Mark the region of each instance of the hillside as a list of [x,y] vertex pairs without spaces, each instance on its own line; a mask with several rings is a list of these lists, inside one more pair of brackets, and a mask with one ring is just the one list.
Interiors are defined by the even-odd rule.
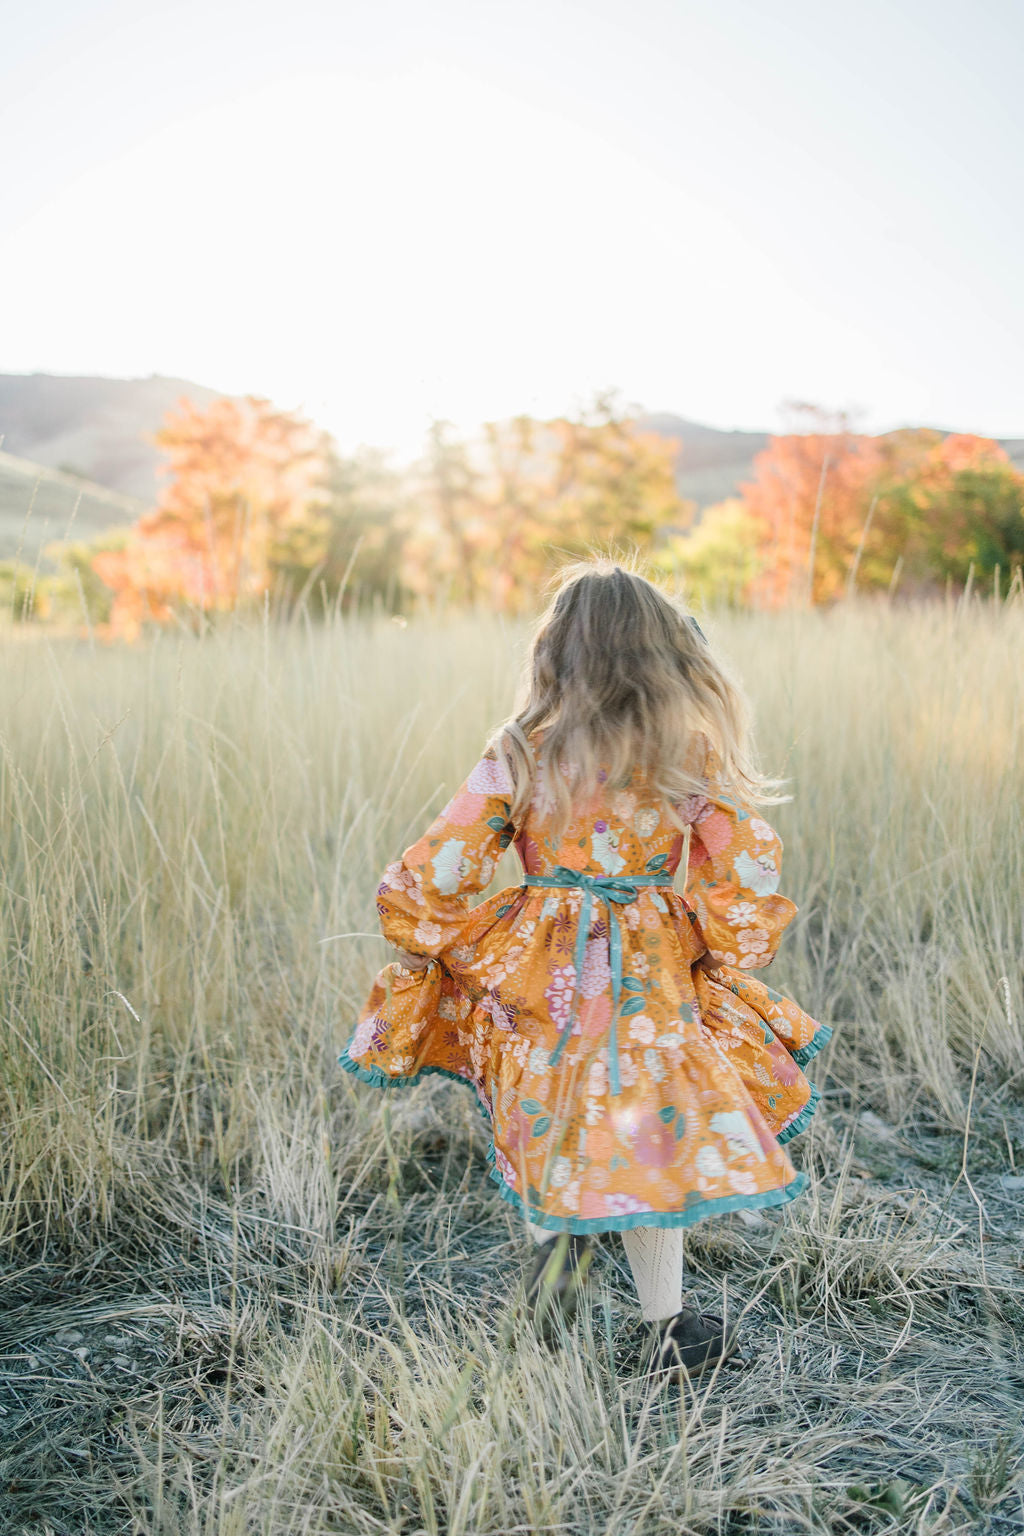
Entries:
[[17,557],[32,566],[48,543],[67,538],[89,540],[108,528],[134,523],[148,503],[119,494],[93,482],[48,469],[0,450],[0,561]]
[[147,437],[157,429],[166,414],[183,395],[203,405],[218,399],[218,392],[189,381],[155,375],[143,380],[37,375],[0,375],[0,450],[51,470],[68,471],[125,496],[150,504],[156,495],[158,454]]
[[641,426],[674,442],[678,449],[676,480],[681,494],[702,508],[734,494],[742,481],[751,477],[754,456],[768,446],[770,438],[767,433],[722,430],[700,424],[669,413],[653,413],[642,418]]

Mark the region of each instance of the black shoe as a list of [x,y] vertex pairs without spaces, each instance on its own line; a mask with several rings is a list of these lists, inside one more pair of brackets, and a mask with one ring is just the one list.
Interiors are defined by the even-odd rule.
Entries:
[[702,1314],[691,1308],[683,1308],[667,1321],[654,1325],[656,1332],[655,1353],[648,1373],[653,1377],[660,1377],[666,1374],[696,1378],[708,1369],[732,1359],[742,1359],[738,1333],[735,1327],[727,1326],[723,1318],[712,1314]]
[[527,1308],[542,1338],[550,1344],[558,1341],[560,1323],[570,1324],[578,1309],[580,1301],[587,1288],[588,1275],[596,1249],[595,1239],[589,1235],[561,1232],[538,1248],[525,1280],[525,1300]]

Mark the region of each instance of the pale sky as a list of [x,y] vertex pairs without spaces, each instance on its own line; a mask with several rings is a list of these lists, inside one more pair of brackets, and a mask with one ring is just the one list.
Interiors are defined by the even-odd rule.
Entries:
[[0,372],[176,374],[228,392],[256,392],[314,416],[341,441],[414,446],[432,415],[468,424],[521,411],[555,415],[610,385],[646,409],[672,411],[722,427],[778,428],[786,399],[854,409],[866,431],[910,423],[1024,437],[1024,108],[1024,4],[1015,0],[517,0],[163,0],[38,0],[6,9],[0,49],[0,131],[5,175],[0,211]]

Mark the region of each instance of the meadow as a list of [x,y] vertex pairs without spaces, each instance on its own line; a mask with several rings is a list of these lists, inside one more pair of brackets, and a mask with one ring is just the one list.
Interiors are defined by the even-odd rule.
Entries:
[[[727,1297],[743,1308],[753,1359],[690,1392],[648,1383],[638,1365],[632,1288],[617,1238],[603,1245],[592,1306],[558,1350],[545,1350],[514,1309],[526,1248],[517,1219],[486,1180],[485,1134],[468,1092],[438,1080],[388,1097],[345,1076],[335,1061],[386,947],[374,933],[377,876],[443,804],[510,703],[526,629],[488,614],[229,620],[199,636],[170,630],[131,648],[9,627],[0,640],[0,906],[3,1054],[0,1058],[0,1529],[18,1536],[300,1536],[737,1533],[1023,1531],[1024,1117],[1024,608],[977,599],[915,607],[846,604],[829,611],[701,616],[751,692],[764,766],[787,776],[793,799],[771,813],[787,844],[782,889],[800,905],[770,978],[836,1031],[810,1072],[825,1095],[813,1127],[790,1147],[811,1188],[783,1212],[728,1217],[691,1228],[687,1255],[700,1304]],[[498,883],[518,878],[509,854]]]

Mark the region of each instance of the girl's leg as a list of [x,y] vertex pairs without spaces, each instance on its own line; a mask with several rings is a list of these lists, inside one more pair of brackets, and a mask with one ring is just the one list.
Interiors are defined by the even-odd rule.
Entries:
[[620,1233],[636,1287],[643,1318],[652,1322],[665,1321],[681,1311],[684,1265],[683,1232],[681,1228],[638,1227]]

